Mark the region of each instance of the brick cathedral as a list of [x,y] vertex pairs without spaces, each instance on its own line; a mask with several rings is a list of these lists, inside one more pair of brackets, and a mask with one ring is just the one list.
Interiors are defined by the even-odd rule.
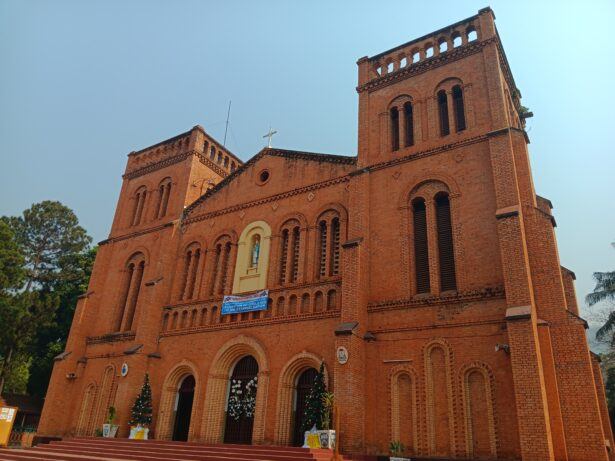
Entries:
[[[608,460],[613,442],[598,359],[589,351],[574,292],[574,273],[559,264],[551,202],[535,193],[530,167],[524,109],[489,7],[476,15],[372,57],[358,59],[358,155],[344,156],[265,148],[245,163],[199,127],[129,155],[118,203],[109,238],[101,242],[88,291],[80,297],[65,352],[57,357],[38,433],[51,436],[92,435],[102,424],[110,405],[117,407],[121,437],[127,436],[131,408],[147,372],[152,382],[154,415],[151,434],[155,439],[296,446],[301,443],[300,425],[306,393],[321,362],[337,404],[342,452],[348,454],[386,454],[390,441],[401,441],[411,456],[467,459]],[[258,381],[253,414],[229,418],[229,383],[232,379]],[[223,296],[248,294],[268,289],[268,309],[237,314],[222,314]]]

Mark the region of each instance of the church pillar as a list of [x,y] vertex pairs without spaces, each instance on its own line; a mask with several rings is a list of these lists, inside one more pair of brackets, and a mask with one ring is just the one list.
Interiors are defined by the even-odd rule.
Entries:
[[399,115],[398,120],[399,146],[400,150],[406,147],[407,143],[406,136],[407,136],[406,129],[406,114],[404,105],[401,105],[401,107],[398,107],[398,113]]

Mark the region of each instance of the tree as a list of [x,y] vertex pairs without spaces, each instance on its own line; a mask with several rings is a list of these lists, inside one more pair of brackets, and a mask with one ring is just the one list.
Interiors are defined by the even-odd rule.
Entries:
[[151,389],[149,380],[149,376],[146,372],[143,386],[133,406],[131,413],[131,418],[129,422],[130,426],[147,426],[151,425],[152,419],[152,400]]
[[[35,340],[38,334],[46,332],[54,323],[63,298],[65,285],[71,286],[75,281],[75,274],[79,274],[79,262],[81,257],[89,248],[91,239],[80,225],[73,211],[56,201],[45,201],[33,205],[19,217],[1,217],[4,229],[7,225],[12,235],[12,240],[21,254],[21,263],[14,266],[21,268],[22,274],[18,284],[12,288],[10,299],[0,300],[0,323],[3,327],[0,331],[0,356],[2,360],[0,371],[0,392],[6,379],[12,371],[17,369],[12,362],[16,356],[29,360],[32,355],[34,344],[40,342]],[[38,372],[37,362],[35,359],[31,369]],[[74,306],[63,310],[70,314]]]
[[319,430],[323,429],[323,415],[325,411],[324,398],[326,396],[327,392],[324,374],[324,364],[322,362],[318,373],[315,377],[312,387],[306,401],[304,415],[301,428],[302,432],[309,431],[314,425]]
[[[596,285],[593,291],[586,296],[586,302],[591,306],[606,301],[611,303],[615,303],[615,270],[608,272],[595,272],[593,275]],[[608,339],[611,346],[615,346],[615,336],[613,333],[615,329],[615,309],[610,308],[607,314],[605,321],[601,328],[596,333],[596,339],[601,340]]]
[[79,225],[77,217],[71,209],[56,201],[43,201],[32,206],[23,212],[23,216],[2,218],[13,230],[17,242],[25,259],[25,266],[27,273],[25,291],[31,291],[35,284],[41,286],[51,283],[63,277],[61,269],[66,259],[70,259],[71,255],[80,254],[88,248],[92,240],[84,229]]
[[24,259],[15,240],[14,235],[9,226],[4,222],[0,220],[0,325],[3,325],[0,335],[0,396],[3,390],[5,381],[11,370],[13,351],[10,346],[8,331],[12,330],[12,315],[18,296],[17,290],[22,286],[25,274],[23,269]]
[[53,366],[53,358],[64,350],[78,298],[82,294],[87,291],[88,285],[97,251],[97,246],[84,252],[65,256],[60,262],[60,269],[62,277],[49,283],[46,288],[58,296],[59,302],[52,322],[46,327],[39,328],[32,344],[32,365],[30,369],[30,374],[27,386],[27,390],[30,395],[45,396]]

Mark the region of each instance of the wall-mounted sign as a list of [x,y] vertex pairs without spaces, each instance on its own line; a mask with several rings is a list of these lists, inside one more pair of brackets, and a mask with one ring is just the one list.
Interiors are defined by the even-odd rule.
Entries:
[[125,377],[128,373],[129,368],[127,363],[123,363],[121,368],[121,372],[120,372],[122,377]]
[[344,346],[341,346],[337,348],[336,354],[338,362],[343,365],[347,363],[348,361],[349,356],[348,351]]
[[266,310],[268,306],[268,290],[263,290],[253,294],[247,295],[230,295],[224,296],[221,313],[222,315],[243,313],[246,312]]

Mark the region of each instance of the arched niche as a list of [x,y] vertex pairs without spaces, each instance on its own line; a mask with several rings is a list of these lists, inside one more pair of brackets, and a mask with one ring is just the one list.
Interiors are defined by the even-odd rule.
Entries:
[[256,221],[247,225],[241,233],[238,243],[236,264],[233,287],[233,293],[249,292],[266,288],[267,276],[269,265],[269,256],[271,240],[271,228],[265,221]]

